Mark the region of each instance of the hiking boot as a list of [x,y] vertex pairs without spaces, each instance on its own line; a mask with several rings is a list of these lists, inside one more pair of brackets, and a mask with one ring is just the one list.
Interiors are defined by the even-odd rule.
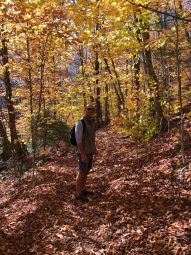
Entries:
[[76,200],[82,202],[86,203],[89,202],[89,199],[87,198],[82,194],[81,194],[77,196],[75,196],[75,198]]
[[85,190],[84,190],[80,193],[84,196],[89,195],[93,195],[95,193],[93,191]]

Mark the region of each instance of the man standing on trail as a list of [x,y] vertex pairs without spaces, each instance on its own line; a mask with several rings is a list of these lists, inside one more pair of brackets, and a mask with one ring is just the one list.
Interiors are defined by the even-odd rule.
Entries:
[[87,177],[92,166],[93,161],[93,157],[96,152],[95,137],[95,131],[96,131],[94,115],[94,108],[91,104],[87,104],[84,110],[84,114],[83,118],[76,123],[75,130],[75,134],[77,146],[77,151],[78,165],[79,169],[76,180],[76,199],[81,201],[84,202],[88,202],[88,198],[85,196],[90,195],[94,193],[85,189],[86,181],[87,181]]

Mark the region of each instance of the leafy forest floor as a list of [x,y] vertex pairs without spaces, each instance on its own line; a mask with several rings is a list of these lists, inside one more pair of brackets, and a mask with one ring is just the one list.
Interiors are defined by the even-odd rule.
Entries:
[[89,203],[76,202],[73,197],[75,192],[76,161],[73,148],[66,148],[62,147],[51,153],[49,161],[38,169],[35,179],[37,183],[33,185],[31,175],[26,175],[20,185],[16,184],[11,176],[0,183],[1,198],[0,203],[0,255],[46,255],[53,254],[57,255],[80,254],[113,255],[117,254],[126,255],[166,255],[191,254],[191,162],[191,125],[191,121],[186,120],[186,145],[185,150],[188,162],[185,167],[181,166],[180,144],[177,139],[178,128],[174,127],[171,131],[163,134],[140,146],[138,159],[136,146],[131,140],[106,129],[99,130],[97,135],[99,155],[88,181],[88,187],[96,193],[90,197]]

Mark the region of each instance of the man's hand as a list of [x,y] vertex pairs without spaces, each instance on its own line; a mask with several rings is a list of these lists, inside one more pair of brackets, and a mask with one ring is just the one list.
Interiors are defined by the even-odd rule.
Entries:
[[87,155],[85,150],[83,144],[78,144],[78,147],[81,155],[82,161],[82,162],[87,163],[88,159],[87,160]]
[[87,160],[87,156],[84,152],[82,155],[81,153],[82,162],[87,163],[88,159]]

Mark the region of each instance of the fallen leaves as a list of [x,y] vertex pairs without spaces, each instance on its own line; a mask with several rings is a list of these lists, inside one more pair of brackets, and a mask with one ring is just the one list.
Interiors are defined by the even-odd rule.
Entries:
[[55,254],[55,248],[50,244],[45,247],[45,252],[48,254]]
[[142,148],[137,158],[135,145],[129,140],[125,140],[110,132],[98,131],[99,153],[95,166],[88,179],[88,185],[95,191],[95,195],[90,198],[90,202],[86,204],[76,204],[73,198],[75,191],[75,156],[73,151],[67,150],[67,157],[59,153],[52,154],[52,161],[40,168],[36,177],[36,186],[31,185],[30,175],[26,177],[20,187],[16,186],[10,179],[1,183],[2,197],[0,204],[0,213],[1,217],[0,226],[0,253],[8,255],[67,255],[71,254],[90,255],[115,255],[119,254],[134,255],[144,254],[167,255],[189,255],[191,250],[190,241],[191,237],[190,232],[191,227],[190,198],[189,182],[190,178],[190,166],[185,167],[182,171],[174,171],[176,167],[176,159],[179,160],[179,150],[175,149],[169,135],[156,140],[151,141]]

